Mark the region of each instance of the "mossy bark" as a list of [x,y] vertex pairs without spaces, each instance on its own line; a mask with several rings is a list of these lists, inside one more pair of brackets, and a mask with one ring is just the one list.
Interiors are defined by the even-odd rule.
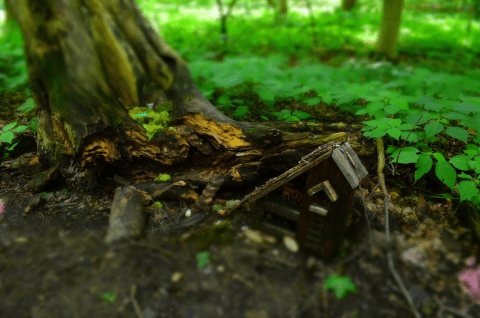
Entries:
[[397,45],[398,41],[402,10],[403,8],[404,0],[384,0],[383,5],[383,9],[382,20],[379,33],[376,49],[378,53],[383,54],[388,58],[392,60],[396,60],[398,54]]

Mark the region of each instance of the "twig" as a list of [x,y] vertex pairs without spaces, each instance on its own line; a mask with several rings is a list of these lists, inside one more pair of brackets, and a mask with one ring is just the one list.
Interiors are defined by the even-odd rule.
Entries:
[[391,249],[391,245],[389,225],[389,198],[387,189],[385,183],[385,179],[383,171],[385,164],[384,146],[382,138],[377,138],[376,143],[378,155],[378,166],[377,168],[378,182],[384,194],[384,203],[385,223],[385,227],[387,250],[387,259],[390,270],[396,281],[403,293],[409,305],[412,312],[416,318],[421,318],[421,316],[416,309],[412,299],[410,295],[406,289],[400,276],[397,272],[394,267],[393,258]]
[[370,245],[370,246],[374,245],[372,243],[371,226],[367,211],[364,190],[362,186],[360,186],[362,201],[364,212],[365,217],[367,221],[368,229],[368,233]]
[[142,312],[140,307],[136,299],[135,298],[137,287],[134,283],[131,287],[130,292],[130,299],[135,310],[135,312],[138,318],[143,318]]
[[465,314],[459,311],[449,307],[446,307],[440,300],[437,295],[435,295],[433,296],[435,301],[440,308],[440,309],[437,314],[438,317],[442,317],[443,311],[446,311],[454,315],[465,318],[471,318],[471,316],[467,314]]

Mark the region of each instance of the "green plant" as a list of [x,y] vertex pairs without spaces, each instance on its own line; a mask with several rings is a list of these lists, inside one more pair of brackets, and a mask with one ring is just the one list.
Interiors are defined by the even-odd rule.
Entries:
[[9,155],[8,151],[12,151],[18,143],[11,145],[14,138],[16,133],[18,133],[23,132],[26,128],[27,130],[28,126],[22,125],[15,128],[17,124],[17,122],[13,122],[4,126],[0,132],[0,145],[1,147],[2,143],[6,143],[10,144],[11,146],[5,149],[5,156],[8,157]]
[[167,174],[160,174],[153,180],[155,181],[159,181],[164,182],[169,181],[171,180],[171,176]]
[[209,264],[210,264],[210,253],[207,251],[203,252],[201,252],[197,253],[196,257],[197,261],[197,265],[199,269],[201,269]]
[[331,274],[324,282],[324,290],[332,290],[337,298],[338,299],[342,299],[347,296],[350,292],[357,293],[357,290],[355,285],[352,281],[349,276],[339,276]]
[[23,40],[21,32],[16,22],[13,21],[0,27],[0,91],[6,90],[11,91],[22,89],[26,87],[28,82],[28,75],[25,56],[23,50]]
[[279,112],[272,112],[271,114],[277,117],[276,119],[278,120],[293,121],[299,121],[302,119],[306,119],[312,117],[311,115],[305,112],[299,111],[297,110],[292,113],[291,110],[285,109]]

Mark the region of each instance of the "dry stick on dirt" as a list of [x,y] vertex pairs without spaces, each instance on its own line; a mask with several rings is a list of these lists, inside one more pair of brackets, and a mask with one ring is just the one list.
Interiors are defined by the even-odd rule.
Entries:
[[409,305],[411,310],[415,317],[420,318],[422,317],[417,311],[408,291],[406,289],[400,276],[394,268],[393,259],[391,248],[391,244],[389,226],[389,198],[387,189],[385,183],[385,179],[383,171],[385,164],[384,146],[382,138],[377,138],[376,143],[378,155],[378,163],[377,170],[378,180],[378,184],[381,188],[384,195],[385,228],[386,237],[387,255],[387,259],[390,270],[396,281],[403,293]]
[[143,318],[142,312],[140,307],[135,297],[136,291],[137,291],[137,287],[134,283],[131,287],[130,292],[130,299],[135,310],[135,312],[138,318]]
[[471,318],[471,316],[467,314],[465,314],[459,311],[449,307],[446,307],[441,301],[436,294],[433,297],[435,301],[440,308],[440,309],[437,315],[439,317],[443,317],[443,311],[446,311],[454,315],[465,318]]

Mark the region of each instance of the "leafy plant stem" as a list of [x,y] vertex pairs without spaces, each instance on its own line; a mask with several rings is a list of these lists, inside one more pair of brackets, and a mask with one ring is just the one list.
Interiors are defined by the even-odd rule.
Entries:
[[417,311],[414,304],[412,299],[409,293],[406,289],[402,280],[400,276],[394,267],[393,258],[391,248],[390,234],[389,227],[389,197],[387,189],[385,183],[385,179],[383,171],[385,164],[384,144],[382,138],[377,138],[376,142],[378,157],[377,176],[378,174],[378,184],[381,188],[384,194],[384,198],[385,228],[385,235],[387,247],[387,259],[390,270],[396,281],[403,293],[409,305],[412,312],[416,318],[420,318],[421,316]]
[[425,114],[426,110],[424,109],[422,113],[419,117],[417,121],[412,128],[402,144],[402,145],[396,158],[395,166],[393,171],[393,175],[395,175],[395,171],[397,170],[399,156],[407,141],[413,131],[420,121],[424,114]]

